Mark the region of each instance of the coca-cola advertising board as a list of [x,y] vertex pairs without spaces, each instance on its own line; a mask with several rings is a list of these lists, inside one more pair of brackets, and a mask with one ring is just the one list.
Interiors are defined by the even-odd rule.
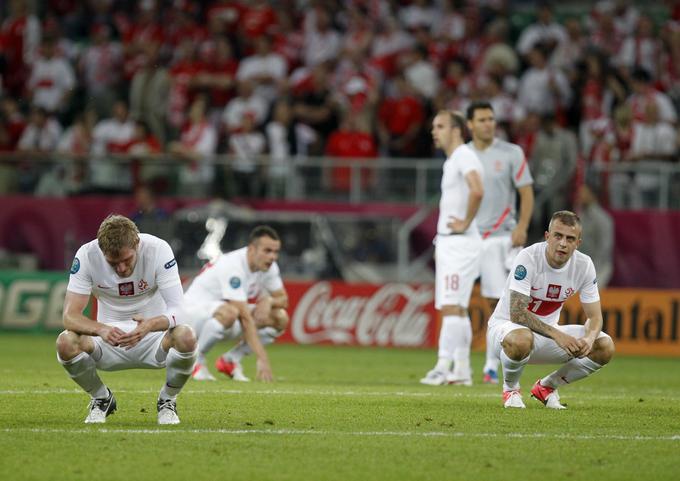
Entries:
[[416,347],[429,347],[436,344],[437,332],[437,320],[434,305],[434,286],[430,284],[420,284],[389,283],[384,285],[354,284],[339,282],[320,281],[316,282],[286,282],[286,288],[289,295],[290,326],[280,340],[302,344],[327,344],[373,346]]

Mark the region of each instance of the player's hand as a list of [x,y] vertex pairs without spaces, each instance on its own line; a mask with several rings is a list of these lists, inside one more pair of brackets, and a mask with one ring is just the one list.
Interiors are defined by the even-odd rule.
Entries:
[[138,323],[136,328],[132,331],[123,335],[121,338],[119,345],[127,350],[131,349],[133,347],[139,343],[146,335],[150,331],[150,327],[148,322],[146,322],[146,319],[140,316],[134,316],[132,319]]
[[567,334],[560,332],[560,335],[554,338],[555,342],[572,357],[576,357],[581,352],[583,348],[583,344],[581,339],[577,339]]
[[511,241],[513,247],[523,246],[526,244],[528,235],[527,234],[527,230],[521,227],[517,226],[513,230],[511,234]]
[[468,228],[468,224],[463,220],[450,216],[449,221],[446,226],[450,229],[452,234],[461,234],[465,232]]
[[106,324],[102,324],[102,328],[99,336],[107,343],[113,346],[119,346],[121,340],[126,333],[117,327],[111,326]]
[[256,379],[263,382],[273,382],[273,377],[271,367],[268,360],[264,359],[258,359],[256,364],[257,368],[257,372]]
[[574,357],[582,358],[587,356],[592,350],[593,345],[594,341],[587,337],[582,337],[584,338],[577,339],[581,347],[580,351]]

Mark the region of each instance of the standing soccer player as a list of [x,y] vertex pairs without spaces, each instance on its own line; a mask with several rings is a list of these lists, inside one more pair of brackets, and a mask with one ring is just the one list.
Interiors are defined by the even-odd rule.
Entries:
[[[551,409],[564,409],[558,394],[558,388],[584,378],[596,372],[609,362],[614,353],[614,344],[611,338],[601,330],[603,322],[595,269],[591,259],[586,255],[576,250],[581,242],[581,223],[577,215],[569,211],[558,211],[552,216],[544,242],[534,244],[522,250],[516,258],[511,273],[507,279],[504,292],[489,322],[487,341],[501,361],[503,369],[503,399],[505,408],[525,408],[520,391],[520,378],[525,364],[563,364],[560,368],[536,382],[531,390],[532,396]],[[564,302],[578,291],[587,320],[584,325],[558,325],[559,316]]]
[[[137,368],[166,368],[166,381],[161,390],[157,402],[158,424],[179,424],[175,399],[189,378],[196,358],[196,340],[193,329],[177,322],[182,319],[183,292],[174,254],[168,243],[152,235],[140,234],[135,224],[128,218],[118,215],[110,215],[100,225],[96,239],[80,247],[73,262],[64,303],[63,321],[65,329],[57,339],[57,358],[73,380],[92,397],[85,423],[104,423],[118,406],[112,393],[99,377],[97,370],[110,371]],[[98,301],[97,321],[91,320],[83,314],[92,294]]]
[[289,320],[287,311],[288,297],[281,278],[279,268],[276,262],[281,248],[281,242],[277,232],[269,226],[258,226],[251,232],[248,246],[221,255],[214,263],[207,264],[194,280],[186,293],[187,310],[198,333],[199,349],[198,361],[193,372],[194,380],[216,380],[207,368],[205,356],[217,342],[225,338],[232,339],[244,338],[233,349],[217,358],[216,369],[237,381],[249,381],[242,371],[241,358],[253,351],[257,357],[257,378],[264,381],[272,381],[272,375],[268,357],[263,346],[271,343],[284,332]]
[[[467,110],[467,124],[473,139],[467,144],[478,156],[484,168],[484,190],[485,194],[477,214],[476,220],[482,239],[482,252],[480,269],[481,283],[481,294],[487,301],[492,313],[501,295],[509,270],[516,255],[527,240],[527,234],[534,204],[533,181],[526,159],[520,146],[495,138],[496,121],[491,104],[484,101],[477,101],[470,104]],[[486,360],[483,372],[483,382],[497,384],[499,359],[494,356],[492,349],[487,345]],[[515,189],[519,195],[519,217],[516,221],[516,196]]]
[[442,323],[439,339],[438,362],[419,382],[427,385],[458,384],[471,385],[470,348],[472,337],[471,323],[467,310],[474,282],[478,275],[481,249],[481,237],[474,219],[484,194],[483,181],[484,170],[478,158],[464,142],[465,120],[460,113],[441,110],[435,117],[432,124],[432,135],[436,147],[442,149],[448,157],[443,167],[439,216],[435,243],[435,307],[441,311]]

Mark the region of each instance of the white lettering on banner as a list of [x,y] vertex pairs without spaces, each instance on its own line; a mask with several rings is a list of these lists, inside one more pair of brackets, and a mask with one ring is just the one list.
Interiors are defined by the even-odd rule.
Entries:
[[37,324],[44,312],[45,304],[45,295],[49,289],[49,282],[41,280],[27,280],[23,281],[16,281],[11,284],[8,289],[6,303],[3,315],[3,325],[6,327],[33,327]]
[[343,344],[411,346],[418,346],[426,344],[428,328],[432,321],[430,314],[422,309],[433,301],[433,286],[426,285],[416,288],[406,284],[386,284],[368,296],[357,295],[346,297],[339,296],[333,297],[331,284],[327,282],[320,282],[309,288],[302,297],[297,305],[292,318],[291,333],[296,342],[307,344],[330,341],[336,344]]

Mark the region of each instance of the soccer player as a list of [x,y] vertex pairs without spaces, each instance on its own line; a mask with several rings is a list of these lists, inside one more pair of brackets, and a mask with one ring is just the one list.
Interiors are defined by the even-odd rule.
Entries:
[[[136,225],[128,218],[118,215],[110,215],[100,225],[96,239],[79,247],[70,270],[70,278],[64,302],[63,320],[65,329],[57,338],[57,357],[72,379],[92,397],[85,423],[103,423],[117,408],[115,397],[98,375],[98,370],[110,371],[137,368],[166,368],[166,381],[161,390],[157,402],[158,424],[178,424],[180,420],[177,414],[176,398],[189,377],[196,358],[196,338],[191,327],[182,324],[182,311],[183,291],[174,255],[168,243],[152,235],[140,234]],[[97,321],[91,320],[83,314],[91,295],[98,299]]]
[[237,381],[250,381],[244,374],[240,360],[253,351],[257,357],[257,380],[272,381],[272,373],[267,354],[263,346],[271,343],[284,332],[289,320],[287,310],[288,296],[283,284],[277,262],[281,246],[279,234],[270,226],[258,226],[251,231],[248,246],[221,255],[217,260],[206,265],[193,281],[186,293],[187,310],[198,333],[199,347],[198,359],[192,377],[197,380],[216,380],[207,368],[205,356],[218,341],[225,338],[232,339],[243,338],[235,347],[218,358],[215,365],[217,370]]
[[[466,113],[467,125],[471,132],[472,140],[467,144],[478,156],[484,168],[484,190],[485,194],[476,217],[477,225],[482,236],[482,250],[480,270],[481,282],[481,294],[487,301],[492,313],[501,295],[514,257],[525,244],[534,203],[533,182],[526,159],[521,147],[495,137],[496,121],[491,104],[484,101],[475,101],[469,105]],[[487,345],[486,361],[483,371],[483,382],[497,384],[499,360],[493,355],[493,351]],[[519,217],[516,221],[516,190],[519,195]]]
[[435,240],[435,307],[441,311],[442,323],[439,339],[438,362],[419,382],[429,385],[456,384],[471,385],[470,348],[472,337],[471,323],[467,310],[474,282],[478,275],[481,249],[481,237],[474,219],[484,194],[483,181],[484,170],[478,158],[464,142],[465,120],[460,113],[441,110],[433,119],[432,134],[436,147],[442,149],[447,156],[443,169],[437,233]]
[[[601,330],[603,322],[595,269],[590,257],[576,250],[581,242],[581,223],[577,215],[569,211],[558,211],[552,216],[544,242],[533,244],[520,252],[507,279],[504,292],[489,322],[487,341],[501,361],[503,369],[503,399],[505,408],[525,408],[520,391],[519,379],[527,362],[558,364],[562,366],[534,384],[530,394],[549,408],[563,409],[557,389],[565,384],[571,384],[596,372],[609,362],[614,352],[613,340]],[[584,325],[558,325],[559,316],[564,302],[577,292],[587,319]]]

